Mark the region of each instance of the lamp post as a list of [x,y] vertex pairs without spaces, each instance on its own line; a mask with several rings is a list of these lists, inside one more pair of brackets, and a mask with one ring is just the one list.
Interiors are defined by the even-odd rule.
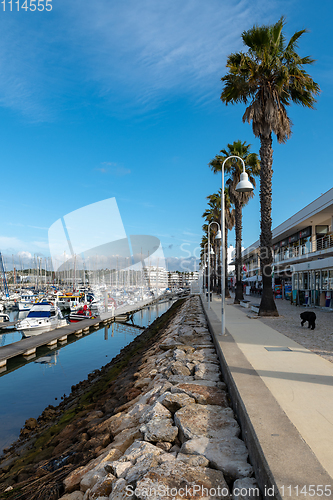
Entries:
[[221,332],[223,336],[225,333],[225,271],[226,273],[225,266],[225,208],[224,185],[224,168],[225,164],[229,159],[234,158],[239,159],[242,163],[243,167],[243,171],[240,176],[240,181],[237,185],[235,189],[238,192],[250,192],[254,190],[252,183],[248,180],[248,175],[245,170],[245,163],[243,159],[235,155],[231,155],[224,160],[222,164],[222,181],[221,204],[221,231],[222,235],[221,246],[221,253],[222,257],[221,268],[221,300]]
[[208,245],[208,241],[206,244],[205,242],[204,249],[203,268],[203,293],[205,293],[205,277],[206,261],[206,246]]
[[221,239],[221,231],[219,223],[215,221],[213,221],[208,224],[208,309],[210,309],[210,283],[211,279],[210,272],[210,254],[214,255],[214,250],[211,254],[210,250],[210,226],[213,224],[217,224],[218,228],[218,232],[215,238],[216,239]]

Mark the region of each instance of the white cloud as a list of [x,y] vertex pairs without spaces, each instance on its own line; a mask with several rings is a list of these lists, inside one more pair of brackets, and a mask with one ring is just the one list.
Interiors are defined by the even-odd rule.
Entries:
[[131,170],[112,162],[104,162],[101,164],[105,166],[101,167],[95,168],[95,171],[97,171],[103,174],[108,174],[120,177],[131,174]]
[[1,35],[0,46],[0,104],[23,113],[33,120],[52,120],[59,109],[84,105],[93,98],[103,101],[113,113],[143,112],[177,96],[189,97],[199,104],[210,100],[220,89],[220,78],[225,70],[226,55],[241,48],[240,33],[255,23],[267,22],[278,5],[280,10],[284,0],[267,2],[263,0],[206,0],[169,0],[163,3],[152,0],[113,2],[106,0],[97,0],[90,2],[79,0],[57,0],[57,7],[50,15],[43,13],[43,23],[37,21],[37,16],[3,16],[0,20]]
[[30,252],[24,251],[18,252],[18,257],[21,257],[23,259],[30,259],[32,258],[32,254]]
[[5,249],[6,251],[11,250],[19,250],[23,248],[26,244],[21,240],[15,237],[12,237],[0,236],[0,247],[1,249]]
[[[32,241],[28,242],[15,237],[0,236],[0,248],[3,255],[20,255],[26,258],[31,258],[31,252],[38,254],[40,254],[41,251],[46,254],[49,254],[49,248],[47,243],[42,241]],[[27,251],[28,248],[30,251]]]

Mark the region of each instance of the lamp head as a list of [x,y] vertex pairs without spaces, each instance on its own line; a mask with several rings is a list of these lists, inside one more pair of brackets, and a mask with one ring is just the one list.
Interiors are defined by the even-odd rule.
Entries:
[[212,247],[210,249],[210,255],[214,255],[215,253]]
[[242,172],[240,176],[240,181],[237,185],[235,189],[238,192],[252,192],[254,189],[254,187],[248,178],[248,174],[246,172]]
[[221,230],[218,230],[218,231],[215,237],[216,240],[220,240],[222,237]]

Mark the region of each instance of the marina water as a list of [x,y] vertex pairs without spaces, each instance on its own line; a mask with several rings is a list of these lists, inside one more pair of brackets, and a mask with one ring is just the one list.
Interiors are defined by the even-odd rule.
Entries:
[[[49,404],[56,406],[64,395],[69,395],[72,386],[87,378],[88,374],[108,363],[127,345],[159,316],[168,310],[175,301],[169,301],[149,306],[133,315],[133,325],[129,324],[113,323],[107,327],[92,332],[79,338],[72,336],[68,343],[51,350],[47,347],[39,348],[36,357],[25,361],[22,356],[8,362],[7,370],[0,374],[0,453],[17,439],[26,420],[31,417],[37,418]],[[17,341],[23,337],[17,331],[4,334],[6,339],[0,338],[3,345]]]

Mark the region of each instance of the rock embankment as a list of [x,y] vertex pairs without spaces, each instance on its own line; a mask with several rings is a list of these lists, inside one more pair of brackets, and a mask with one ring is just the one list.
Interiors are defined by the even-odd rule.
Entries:
[[[15,483],[7,488],[8,498],[57,500],[95,500],[142,499],[148,497],[154,500],[165,498],[226,498],[236,500],[260,497],[245,444],[240,438],[241,431],[230,407],[225,385],[222,380],[217,356],[198,297],[192,297],[182,304],[170,322],[151,338],[145,333],[139,337],[147,343],[139,353],[129,347],[118,363],[113,363],[111,371],[94,381],[94,375],[76,390],[76,399],[65,403],[67,410],[58,424],[49,430],[49,438],[43,448],[38,448],[39,437],[34,445],[37,458],[29,457],[36,465],[23,460],[25,474],[34,471],[35,494],[22,471],[16,472]],[[43,461],[37,452],[46,453]],[[18,483],[18,496],[14,493]],[[66,418],[70,421],[64,426]],[[17,464],[11,468],[17,470]],[[39,481],[45,481],[41,487]]]
[[120,411],[94,429],[95,436],[112,436],[112,441],[95,460],[73,471],[64,481],[66,493],[62,500],[113,500],[126,498],[134,499],[170,497],[175,498],[228,498],[237,497],[236,492],[257,487],[252,475],[252,468],[248,461],[248,453],[244,442],[239,438],[240,428],[229,405],[225,385],[222,381],[216,352],[198,298],[191,298],[183,307],[166,331],[163,340],[148,350],[140,368],[134,375],[137,380],[133,386],[141,389],[142,393],[123,407]]

